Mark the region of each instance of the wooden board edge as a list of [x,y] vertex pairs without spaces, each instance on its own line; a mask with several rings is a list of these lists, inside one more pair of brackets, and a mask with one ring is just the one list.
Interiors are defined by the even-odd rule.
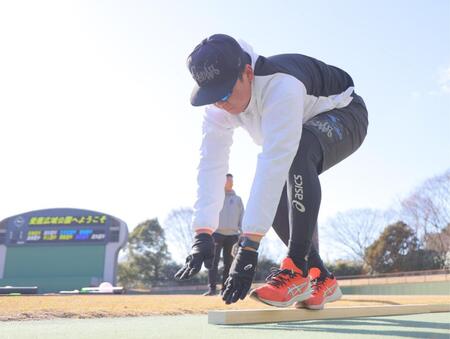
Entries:
[[271,309],[239,310],[234,310],[208,311],[208,323],[218,325],[250,324],[280,322],[312,320],[337,319],[363,317],[384,316],[442,312],[450,312],[450,304],[406,304],[404,305],[372,306],[359,306],[332,308],[328,308],[319,311],[302,309],[281,309],[277,308]]

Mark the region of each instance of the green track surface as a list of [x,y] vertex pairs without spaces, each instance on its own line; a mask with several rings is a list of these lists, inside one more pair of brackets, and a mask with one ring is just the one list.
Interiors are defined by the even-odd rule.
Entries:
[[291,338],[417,338],[450,338],[450,313],[436,313],[401,316],[354,318],[349,319],[294,322],[253,325],[244,325],[228,326],[208,325],[206,315],[186,316],[164,316],[129,318],[80,319],[62,319],[38,321],[15,321],[0,323],[0,338],[16,339],[39,338],[45,339],[60,338],[106,338],[110,339],[121,338],[194,338],[217,339],[228,338],[255,338],[259,339],[280,338],[286,339]]

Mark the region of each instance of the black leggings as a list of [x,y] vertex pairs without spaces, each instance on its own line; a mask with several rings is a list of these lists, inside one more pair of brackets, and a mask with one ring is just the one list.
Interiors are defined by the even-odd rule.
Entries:
[[368,124],[367,111],[362,98],[353,93],[353,100],[348,106],[341,109],[335,109],[318,115],[304,124],[300,144],[296,155],[290,169],[288,179],[281,196],[273,224],[273,228],[280,238],[288,247],[288,254],[305,275],[310,267],[317,267],[323,272],[327,272],[317,250],[312,244],[313,235],[316,227],[321,200],[321,188],[319,178],[319,174],[338,163],[356,150],[361,144],[366,136]]
[[222,250],[223,248],[223,260],[224,266],[222,278],[222,287],[229,274],[229,272],[233,259],[232,254],[232,250],[233,246],[238,240],[238,235],[225,235],[215,232],[212,234],[215,246],[215,253],[211,269],[209,269],[208,274],[209,285],[210,289],[216,289],[217,280],[218,266],[220,259]]

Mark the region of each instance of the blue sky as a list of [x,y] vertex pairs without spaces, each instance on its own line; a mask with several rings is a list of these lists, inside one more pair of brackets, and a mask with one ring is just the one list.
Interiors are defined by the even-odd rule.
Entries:
[[[190,2],[166,1],[7,1],[0,4],[0,136],[2,165],[0,169],[0,219],[29,210],[53,207],[75,207],[103,211],[124,219],[131,228],[146,218],[157,217],[162,221],[172,208],[192,205],[195,197],[195,171],[201,132],[201,109],[190,107],[188,100],[193,84],[185,65],[186,57],[201,39],[215,33],[224,33],[247,40],[261,56],[296,52],[312,56],[344,69],[352,75],[358,92],[367,102],[370,122],[369,133],[363,145],[354,155],[321,176],[323,196],[320,224],[336,213],[355,208],[387,208],[406,195],[427,178],[442,173],[450,166],[450,1],[423,1],[313,1],[194,1]],[[243,131],[236,131],[229,169],[235,176],[235,188],[245,201],[248,196],[259,150]],[[323,248],[324,256],[335,258],[340,256],[330,246]]]

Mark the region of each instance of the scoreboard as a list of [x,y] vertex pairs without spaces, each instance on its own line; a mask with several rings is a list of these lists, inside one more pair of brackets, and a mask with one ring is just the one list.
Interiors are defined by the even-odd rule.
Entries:
[[118,254],[120,250],[127,243],[128,231],[126,224],[118,218],[102,213],[93,211],[76,209],[48,209],[29,212],[7,218],[0,222],[0,286],[5,285],[38,286],[40,292],[54,292],[58,290],[77,289],[82,287],[95,286],[104,281],[115,284]]
[[83,243],[87,244],[92,243],[106,243],[110,240],[111,236],[117,236],[118,227],[111,229],[112,218],[106,215],[93,212],[83,215],[72,213],[72,215],[67,215],[67,210],[57,211],[53,210],[53,215],[47,215],[41,212],[36,212],[29,216],[20,216],[13,218],[9,218],[6,223],[6,228],[0,230],[0,244],[3,232],[4,243],[10,246],[27,246],[37,244],[66,244],[75,243],[73,244]]

